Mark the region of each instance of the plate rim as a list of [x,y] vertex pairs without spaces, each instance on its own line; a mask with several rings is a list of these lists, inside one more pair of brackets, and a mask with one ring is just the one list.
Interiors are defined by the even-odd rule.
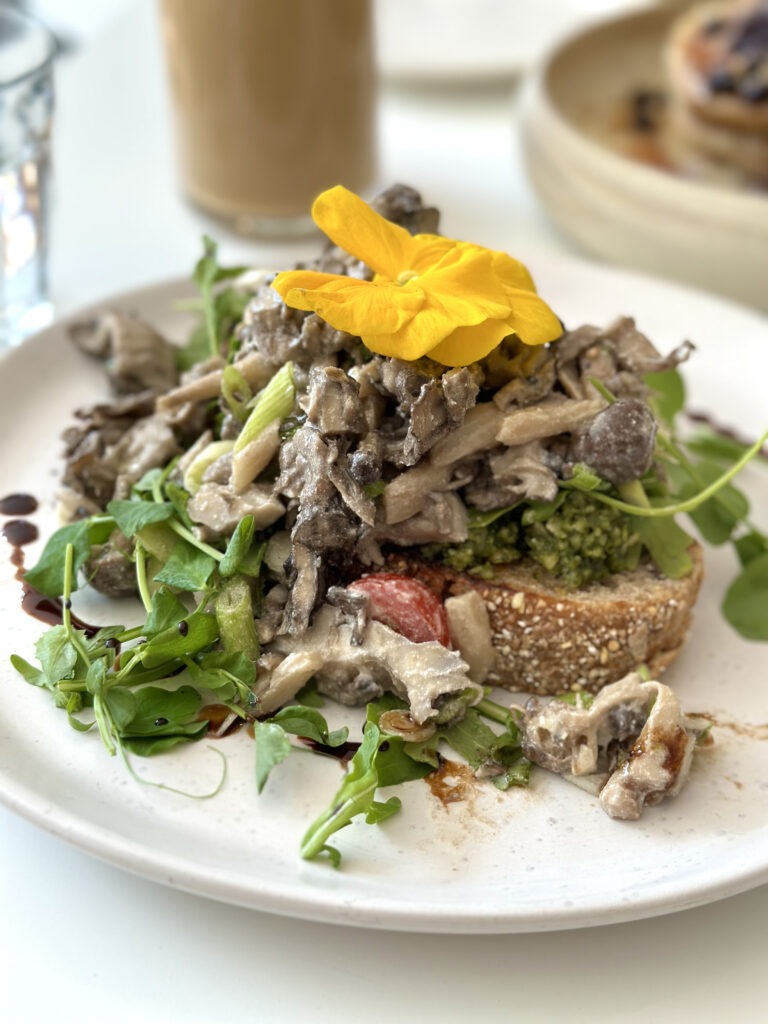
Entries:
[[[141,877],[226,903],[301,919],[360,927],[431,933],[481,934],[509,934],[568,929],[638,920],[694,907],[749,890],[768,881],[768,856],[758,857],[757,850],[736,878],[728,870],[672,894],[662,891],[631,903],[549,908],[522,912],[507,908],[495,915],[478,918],[472,909],[433,905],[415,915],[410,908],[378,898],[373,903],[340,901],[333,891],[312,890],[309,894],[297,890],[295,883],[246,887],[219,869],[207,877],[186,859],[155,850],[148,843],[130,839],[89,819],[55,806],[28,787],[0,771],[0,802],[13,812],[86,853]],[[43,348],[70,323],[111,305],[138,305],[193,288],[188,278],[173,276],[105,296],[64,315],[17,348],[3,354],[3,364],[12,373],[14,363]],[[569,272],[615,276],[629,282],[639,280],[644,287],[659,287],[681,295],[705,296],[714,304],[761,322],[761,313],[733,301],[710,295],[691,286],[660,280],[648,274],[620,268],[596,266],[593,262],[566,257],[549,257],[539,260],[552,273]],[[309,865],[309,870],[327,871],[326,865]]]

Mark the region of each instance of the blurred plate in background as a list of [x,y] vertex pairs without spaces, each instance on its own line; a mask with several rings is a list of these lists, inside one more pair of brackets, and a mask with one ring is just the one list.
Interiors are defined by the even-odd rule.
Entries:
[[534,3],[525,3],[520,0],[376,0],[379,64],[384,79],[427,83],[434,80],[479,81],[515,77],[532,63],[559,35],[594,15],[627,7],[627,0],[538,0]]
[[689,283],[768,311],[766,265],[768,261],[768,192],[683,178],[663,166],[663,155],[650,149],[634,158],[626,155],[622,110],[639,91],[652,96],[665,87],[661,52],[674,11],[645,9],[579,30],[549,52],[529,84],[523,106],[522,124],[524,156],[531,183],[555,224],[584,250],[597,257]]

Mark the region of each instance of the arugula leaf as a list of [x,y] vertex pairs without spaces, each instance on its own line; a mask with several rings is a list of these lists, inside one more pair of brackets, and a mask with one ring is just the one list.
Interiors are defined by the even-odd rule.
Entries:
[[135,501],[116,500],[108,502],[107,511],[114,519],[122,533],[128,538],[133,537],[145,526],[167,520],[174,515],[174,506],[169,503],[157,503],[153,501]]
[[410,750],[411,744],[399,737],[386,735],[386,741],[378,750],[375,764],[379,780],[378,786],[382,788],[401,785],[406,782],[422,779],[431,773],[436,766],[431,763],[413,756]]
[[213,287],[221,281],[241,275],[248,268],[242,267],[223,268],[219,265],[217,257],[218,246],[209,236],[203,236],[204,251],[194,268],[193,278],[201,293],[208,348],[208,355],[219,355],[222,338],[222,323],[229,319],[236,322],[242,314],[247,297],[242,298],[242,304],[236,303],[232,294],[217,302]]
[[365,820],[367,824],[378,824],[390,817],[402,808],[402,802],[398,797],[392,796],[386,802],[372,801],[365,815]]
[[57,625],[46,631],[38,640],[35,645],[35,650],[39,661],[48,687],[53,687],[61,680],[71,678],[78,660],[78,653],[70,639],[68,631],[64,625]]
[[331,731],[323,715],[315,708],[298,705],[288,705],[272,716],[269,720],[278,724],[287,732],[313,741],[324,746],[333,747],[339,747],[347,741],[349,729],[345,726],[340,729]]
[[273,767],[285,760],[290,754],[292,747],[287,733],[283,727],[272,721],[255,721],[254,726],[255,752],[255,772],[258,792],[261,793]]
[[72,589],[76,589],[77,574],[90,557],[92,546],[105,543],[115,528],[114,520],[107,516],[84,519],[62,527],[55,531],[47,541],[36,565],[25,573],[24,580],[42,594],[54,598],[60,597],[64,593],[65,579],[65,554],[67,546],[71,544],[73,548],[73,566]]
[[301,856],[305,859],[313,859],[322,853],[328,854],[334,867],[339,865],[341,857],[340,852],[327,845],[328,838],[359,814],[369,814],[372,810],[375,819],[374,796],[380,781],[374,760],[386,738],[375,723],[369,722],[365,725],[362,743],[349,764],[349,769],[341,786],[328,807],[310,826],[303,838],[301,845]]
[[144,627],[144,632],[147,637],[151,637],[176,625],[189,614],[188,609],[178,597],[166,586],[161,586],[152,595],[151,606]]
[[314,708],[300,705],[288,705],[266,721],[256,722],[254,726],[254,736],[256,744],[256,773],[258,789],[260,793],[272,768],[286,758],[292,750],[288,733],[311,740],[325,747],[338,747],[347,741],[348,733],[347,727],[331,731],[323,715]]
[[137,699],[133,692],[126,686],[116,685],[107,689],[104,698],[109,713],[119,735],[123,733],[136,715]]
[[167,735],[183,727],[193,726],[196,732],[205,731],[208,725],[207,721],[198,719],[202,703],[201,695],[190,685],[182,685],[172,690],[149,685],[130,693],[133,698],[133,713],[124,726],[124,732],[128,735],[134,736]]
[[156,667],[172,660],[191,656],[198,653],[215,642],[218,637],[218,627],[214,615],[197,611],[182,621],[186,625],[181,629],[181,623],[160,632],[139,649],[136,658],[147,668]]
[[22,675],[26,682],[32,685],[45,688],[49,688],[49,683],[44,672],[32,665],[23,658],[13,653],[10,657],[11,663],[18,673]]
[[684,380],[680,372],[675,369],[644,374],[644,380],[653,392],[652,404],[658,417],[668,425],[672,425],[675,418],[684,408],[686,397]]
[[518,727],[509,715],[507,721],[507,729],[498,734],[482,721],[480,711],[469,707],[463,719],[441,732],[442,739],[466,760],[473,769],[491,769],[496,773],[491,777],[496,788],[505,789],[512,785],[524,786],[528,784],[531,765],[522,753]]
[[768,537],[753,528],[747,533],[739,537],[734,540],[734,546],[740,562],[743,567],[765,552],[768,552]]
[[[422,749],[421,745],[411,743],[396,735],[386,734],[386,742],[382,743],[376,755],[375,765],[379,778],[379,786],[383,788],[423,778],[438,766],[437,743],[440,734],[436,733],[432,741],[425,741],[424,750],[429,742],[434,742],[434,751],[421,757]],[[373,723],[380,727],[380,718],[384,712],[392,710],[407,710],[408,704],[388,691],[375,701],[369,702],[366,711],[366,721]]]
[[723,613],[728,622],[746,639],[768,641],[768,550],[749,561],[727,590],[722,606]]
[[179,539],[165,564],[153,579],[157,582],[162,582],[184,591],[193,592],[201,591],[207,588],[211,575],[216,567],[215,559],[183,539]]
[[238,571],[243,560],[250,549],[254,532],[254,519],[252,515],[246,515],[240,521],[231,536],[224,554],[223,558],[219,564],[219,571],[222,577],[231,577]]

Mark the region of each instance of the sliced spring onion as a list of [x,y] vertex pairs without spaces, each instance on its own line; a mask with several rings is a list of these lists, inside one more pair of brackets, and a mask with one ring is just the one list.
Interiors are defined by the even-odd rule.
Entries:
[[245,377],[233,363],[224,368],[221,381],[221,393],[231,412],[240,422],[244,422],[248,416],[247,406],[253,395],[252,389]]
[[233,454],[232,465],[232,483],[235,493],[241,494],[248,486],[266,467],[277,453],[280,447],[279,420],[275,419],[265,427],[259,435],[245,446]]
[[282,420],[293,411],[295,400],[295,386],[292,363],[288,362],[275,374],[269,382],[255,397],[250,414],[234,444],[235,454],[258,437],[267,426],[275,420]]
[[184,487],[190,494],[194,494],[200,487],[204,473],[214,462],[222,456],[232,452],[235,443],[230,440],[210,442],[193,460],[184,473],[183,481]]

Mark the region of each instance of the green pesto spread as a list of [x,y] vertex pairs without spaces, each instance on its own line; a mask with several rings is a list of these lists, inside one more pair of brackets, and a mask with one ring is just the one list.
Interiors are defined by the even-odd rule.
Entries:
[[437,561],[452,569],[486,579],[493,578],[495,566],[511,563],[525,557],[532,559],[553,575],[566,587],[575,589],[637,566],[642,546],[629,516],[595,500],[586,493],[575,491],[562,491],[552,503],[524,503],[499,513],[470,513],[468,537],[463,543],[450,545],[432,544],[421,547],[422,554],[431,561]]

